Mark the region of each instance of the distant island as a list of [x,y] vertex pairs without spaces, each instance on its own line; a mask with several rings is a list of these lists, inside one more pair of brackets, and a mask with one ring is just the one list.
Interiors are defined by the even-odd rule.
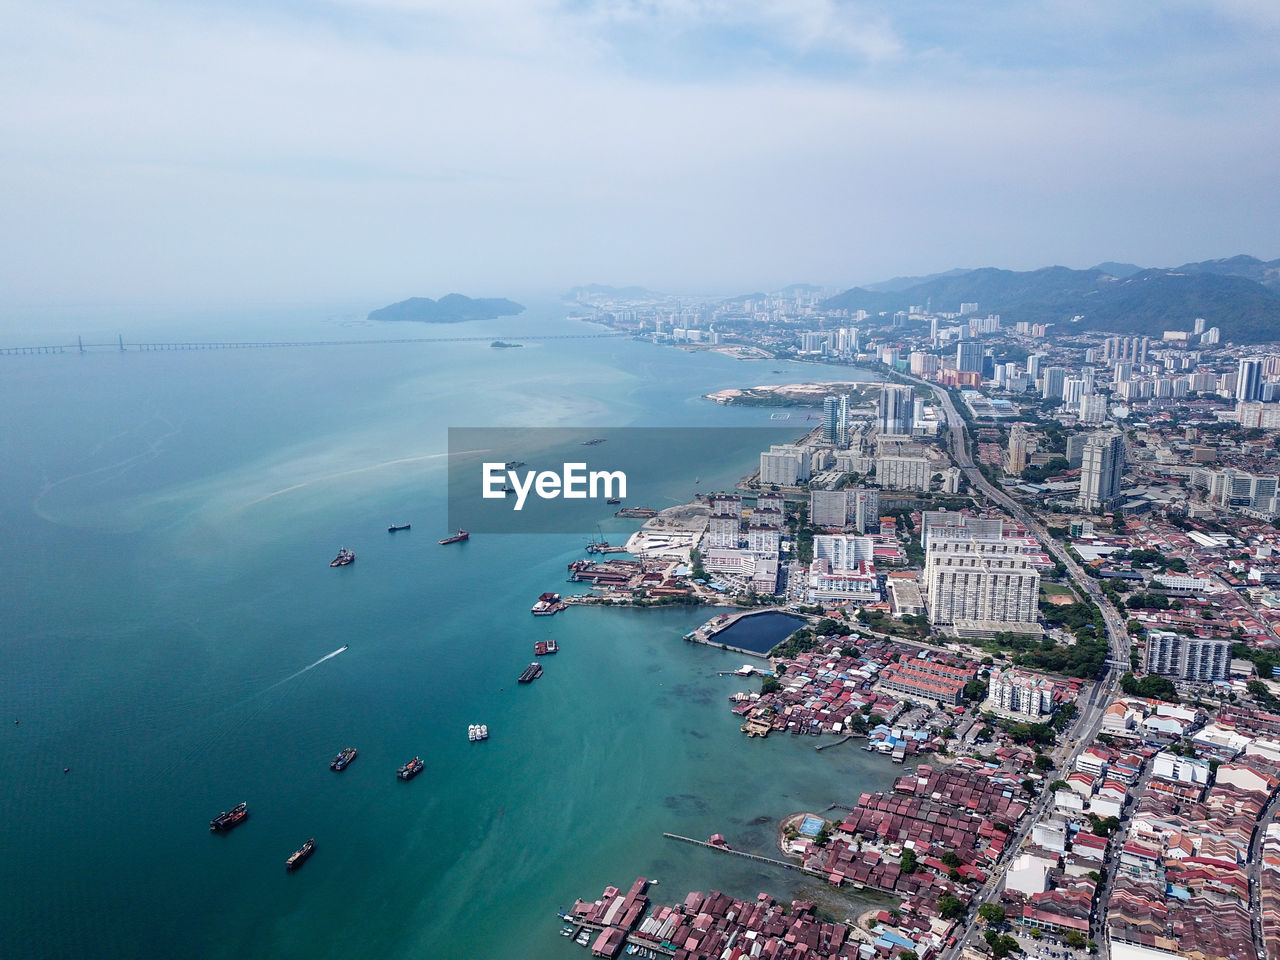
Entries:
[[452,292],[436,301],[429,298],[414,297],[370,312],[367,319],[375,321],[409,321],[431,323],[456,323],[474,320],[485,320],[517,315],[525,310],[524,306],[505,298],[475,299]]
[[518,348],[523,346],[523,344],[517,343],[510,343],[499,340],[495,340],[489,345],[493,348],[509,349],[510,348]]

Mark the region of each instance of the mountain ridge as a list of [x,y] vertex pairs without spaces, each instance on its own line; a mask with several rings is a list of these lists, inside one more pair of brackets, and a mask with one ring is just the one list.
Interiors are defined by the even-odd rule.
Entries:
[[1161,335],[1165,329],[1190,329],[1196,317],[1205,317],[1210,326],[1219,326],[1223,338],[1245,343],[1280,339],[1280,260],[1266,261],[1243,256],[1183,265],[1176,268],[1142,268],[1121,278],[1108,271],[1133,265],[1106,263],[1083,271],[1055,265],[1030,271],[1013,271],[990,267],[940,275],[906,288],[887,290],[854,287],[821,303],[824,309],[865,310],[872,314],[905,310],[911,305],[929,303],[934,311],[957,312],[961,302],[978,302],[980,313],[998,313],[1006,324],[1020,322],[1070,324],[1077,330],[1102,329],[1124,334]]

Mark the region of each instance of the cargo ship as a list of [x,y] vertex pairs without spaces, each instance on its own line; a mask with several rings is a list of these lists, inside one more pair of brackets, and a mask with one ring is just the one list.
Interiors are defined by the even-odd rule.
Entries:
[[541,676],[543,671],[541,665],[536,662],[532,662],[521,674],[518,679],[518,683],[529,683]]
[[470,742],[480,742],[488,739],[489,735],[487,724],[470,724],[468,730]]
[[657,516],[658,511],[647,507],[624,507],[614,513],[614,517],[621,518],[649,519]]
[[310,838],[296,851],[287,858],[286,863],[286,869],[290,871],[296,870],[299,867],[310,857],[314,850],[315,844],[314,838]]
[[352,564],[356,558],[354,553],[347,548],[342,547],[338,554],[330,564],[331,567],[337,567]]
[[566,609],[566,604],[561,601],[561,597],[558,593],[544,592],[531,608],[531,613],[536,616],[549,616]]
[[541,656],[558,653],[558,647],[557,643],[553,638],[548,640],[535,642],[535,656]]
[[392,524],[388,526],[388,532],[394,532],[411,529],[411,524],[406,523],[404,524]]
[[243,822],[248,817],[247,802],[241,802],[229,811],[224,812],[210,821],[210,832],[216,832],[228,831]]
[[470,536],[469,532],[460,528],[457,533],[453,535],[438,541],[440,545],[446,545],[467,540]]
[[346,768],[352,760],[356,759],[357,753],[356,748],[350,747],[343,749],[331,762],[330,766],[331,770],[340,772]]
[[398,778],[406,781],[411,779],[421,773],[424,767],[424,763],[419,757],[415,757],[399,769],[397,773]]

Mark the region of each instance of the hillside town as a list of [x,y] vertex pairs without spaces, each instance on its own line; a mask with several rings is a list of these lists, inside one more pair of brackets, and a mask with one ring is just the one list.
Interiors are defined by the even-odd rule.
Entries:
[[[1006,323],[969,302],[946,314],[922,306],[891,314],[822,310],[815,294],[720,303],[598,302],[595,319],[661,345],[860,369],[834,392],[815,384],[744,385],[709,399],[811,412],[796,440],[761,451],[758,470],[732,491],[706,496],[701,537],[655,584],[754,610],[785,610],[804,623],[742,674],[762,674],[729,699],[745,737],[813,736],[820,746],[868,750],[903,766],[891,789],[841,798],[839,811],[806,811],[781,827],[775,856],[834,887],[888,894],[896,905],[855,917],[823,917],[810,902],[740,901],[715,890],[664,908],[646,902],[647,881],[577,904],[565,919],[598,957],[628,953],[679,958],[806,957],[906,960],[981,958],[1160,960],[1280,960],[1280,694],[1273,677],[1280,631],[1280,355],[1226,343],[1212,318],[1190,317],[1157,337],[1074,330],[1072,324]],[[727,618],[723,613],[689,638],[716,643]],[[732,850],[719,834],[708,845]]]

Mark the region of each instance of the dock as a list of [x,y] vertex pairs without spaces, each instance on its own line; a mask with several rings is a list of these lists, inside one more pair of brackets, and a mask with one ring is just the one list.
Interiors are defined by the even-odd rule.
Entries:
[[842,744],[858,736],[858,734],[851,733],[846,735],[839,740],[831,742],[816,745],[814,750],[820,752],[825,749]]

